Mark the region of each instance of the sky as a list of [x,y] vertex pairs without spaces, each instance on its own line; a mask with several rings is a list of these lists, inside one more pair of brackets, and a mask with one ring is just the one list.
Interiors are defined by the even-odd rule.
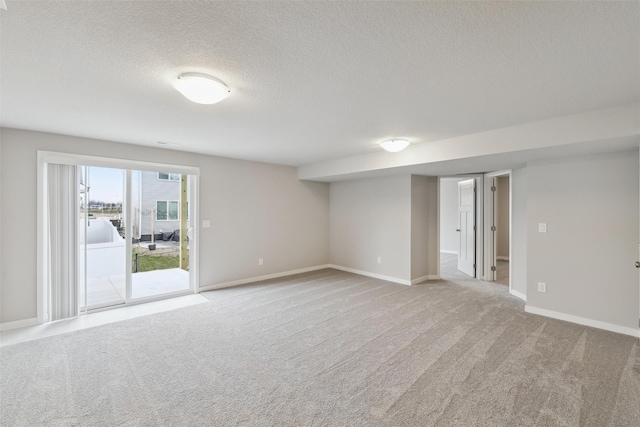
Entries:
[[89,200],[99,201],[107,203],[115,203],[123,201],[123,178],[124,170],[118,169],[95,167],[89,167],[90,178],[89,181],[90,189]]

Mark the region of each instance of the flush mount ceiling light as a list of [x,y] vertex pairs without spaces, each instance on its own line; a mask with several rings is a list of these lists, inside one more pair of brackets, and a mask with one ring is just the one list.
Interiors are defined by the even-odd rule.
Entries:
[[397,152],[401,151],[410,145],[410,142],[405,139],[396,138],[384,141],[380,145],[383,149],[389,152]]
[[193,102],[201,104],[214,104],[223,100],[230,95],[230,90],[223,82],[211,76],[200,73],[183,73],[172,84],[180,93]]

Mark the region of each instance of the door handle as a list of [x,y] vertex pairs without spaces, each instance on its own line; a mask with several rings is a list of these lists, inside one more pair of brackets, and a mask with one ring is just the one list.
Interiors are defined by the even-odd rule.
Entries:
[[635,267],[638,268],[640,268],[640,261],[636,261],[635,263]]
[[[456,229],[456,232],[460,232],[461,230],[460,229]],[[640,263],[636,263],[639,265],[640,265]],[[640,266],[638,267],[639,269],[640,267]]]

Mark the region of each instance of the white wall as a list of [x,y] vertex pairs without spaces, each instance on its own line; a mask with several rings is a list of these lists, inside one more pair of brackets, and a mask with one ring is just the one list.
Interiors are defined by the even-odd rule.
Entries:
[[527,209],[528,179],[526,167],[512,170],[510,182],[512,189],[512,216],[511,257],[510,261],[511,277],[510,289],[514,292],[521,298],[526,298],[527,294],[527,226],[528,216]]
[[[2,277],[0,322],[8,322],[36,317],[36,194],[37,150],[56,151],[200,167],[200,219],[211,219],[212,227],[200,231],[200,286],[208,286],[265,275],[329,264],[329,185],[322,183],[302,182],[297,179],[297,169],[290,167],[230,159],[169,150],[59,135],[2,128],[0,135],[2,146],[1,170],[4,178],[1,183],[1,255]],[[258,257],[264,258],[264,266],[258,266]]]
[[[331,264],[338,266],[407,281],[411,279],[411,175],[331,183],[330,200],[330,254]],[[382,263],[377,262],[378,257],[382,257]]]
[[2,191],[4,181],[3,176],[3,170],[2,166],[3,162],[3,141],[2,132],[0,132],[0,323],[2,323],[3,292],[2,291],[3,278],[4,274],[3,263],[3,258],[2,254],[3,250],[3,246],[2,241],[4,241],[3,225],[2,208],[3,204]]
[[459,228],[458,207],[458,182],[469,178],[440,178],[440,199],[439,208],[440,230],[440,251],[450,253],[458,253],[459,247],[459,233],[455,230]]
[[503,259],[509,257],[509,192],[510,180],[508,176],[501,176],[496,179],[496,199],[496,257]]
[[[527,166],[528,184],[527,256],[527,306],[570,315],[637,330],[639,314],[639,297],[638,270],[633,266],[638,257],[639,215],[638,151],[534,163]],[[537,282],[547,282],[547,293],[537,292]],[[538,223],[547,223],[547,233],[538,233]]]
[[411,176],[411,280],[426,279],[436,279],[438,273],[439,255],[437,251],[438,201],[438,181],[437,177]]

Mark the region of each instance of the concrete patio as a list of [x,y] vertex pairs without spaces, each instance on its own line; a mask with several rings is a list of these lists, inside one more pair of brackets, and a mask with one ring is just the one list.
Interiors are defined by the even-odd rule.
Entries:
[[[150,297],[189,289],[189,272],[178,268],[167,269],[135,273],[132,276],[132,299],[136,299]],[[88,279],[87,284],[87,305],[88,309],[94,309],[125,303],[125,275],[115,275]]]

